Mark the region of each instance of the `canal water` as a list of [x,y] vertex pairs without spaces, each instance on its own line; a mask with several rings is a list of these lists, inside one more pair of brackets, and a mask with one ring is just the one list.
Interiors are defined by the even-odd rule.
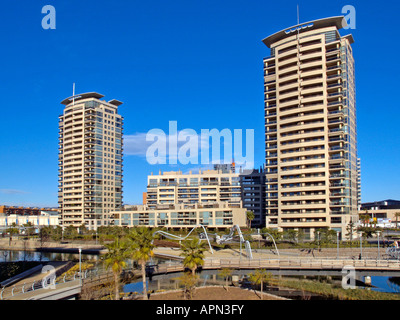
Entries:
[[[376,276],[371,276],[371,287],[364,287],[360,286],[359,289],[364,288],[368,290],[400,294],[400,277]],[[147,289],[156,292],[158,291],[180,289],[179,278],[183,273],[176,273],[155,277],[152,279],[148,279],[147,284]],[[220,271],[212,270],[206,270],[200,273],[200,278],[197,285],[199,287],[213,285],[225,285],[225,279],[219,275]],[[143,285],[141,279],[134,282],[127,284],[123,287],[123,291],[127,293],[134,292],[141,293],[143,289]],[[246,275],[242,274],[238,276],[239,280],[239,283],[246,283]],[[305,277],[301,279],[319,281],[314,279],[316,278]],[[342,279],[338,277],[334,281],[340,284]],[[279,292],[270,292],[273,294],[280,295]],[[365,282],[365,277],[363,277],[362,281]],[[249,286],[248,281],[246,286]],[[250,269],[248,273],[252,272]]]
[[371,290],[376,291],[394,293],[400,293],[400,277],[396,277],[376,276],[372,276],[371,279],[371,284],[373,287],[372,286]]

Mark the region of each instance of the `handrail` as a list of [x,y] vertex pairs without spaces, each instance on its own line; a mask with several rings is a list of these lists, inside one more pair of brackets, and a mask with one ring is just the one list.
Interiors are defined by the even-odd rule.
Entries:
[[[83,280],[84,279],[88,279],[91,274],[96,273],[97,275],[97,269],[93,269],[89,271],[90,275],[88,276],[88,272],[82,273],[82,278],[79,274],[79,272],[75,272],[73,276],[69,276],[67,280],[65,276],[57,281],[54,277],[52,284],[50,278],[46,275],[39,281],[36,280],[32,282],[26,282],[19,286],[14,285],[12,288],[8,287],[3,287],[0,296],[0,300],[4,300],[7,295],[12,297],[20,294],[38,290],[41,289],[48,289],[44,287],[48,284],[57,286],[58,284],[70,282],[77,280],[77,273],[79,278]],[[110,273],[108,270],[99,274],[100,275]]]

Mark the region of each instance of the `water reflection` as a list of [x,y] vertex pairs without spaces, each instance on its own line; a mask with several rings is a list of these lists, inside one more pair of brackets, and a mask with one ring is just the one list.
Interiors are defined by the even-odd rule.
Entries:
[[[173,290],[178,289],[183,287],[180,285],[179,278],[184,274],[181,272],[179,273],[167,274],[160,277],[156,277],[152,279],[148,279],[146,280],[148,290],[156,292],[165,290]],[[209,285],[221,285],[225,283],[225,279],[216,273],[212,274],[209,272],[202,272],[199,276],[199,280],[197,284],[197,288],[198,287]],[[143,290],[143,283],[140,277],[140,279],[134,282],[127,284],[123,287],[123,291],[127,293],[130,292],[136,292],[141,293]]]

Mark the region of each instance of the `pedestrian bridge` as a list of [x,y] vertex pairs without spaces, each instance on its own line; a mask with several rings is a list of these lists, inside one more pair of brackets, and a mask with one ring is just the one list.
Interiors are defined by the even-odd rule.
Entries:
[[[273,273],[277,272],[282,275],[294,275],[298,274],[303,275],[314,275],[318,274],[323,275],[341,275],[344,268],[352,267],[361,274],[376,275],[400,276],[400,261],[396,260],[363,260],[343,259],[339,260],[335,259],[313,259],[297,258],[283,259],[254,259],[250,260],[246,259],[206,259],[201,270],[214,270],[227,268],[232,269],[244,270],[265,269]],[[166,263],[153,266],[149,269],[149,274],[154,275],[158,275],[176,272],[180,272],[184,271],[183,265],[179,263]]]

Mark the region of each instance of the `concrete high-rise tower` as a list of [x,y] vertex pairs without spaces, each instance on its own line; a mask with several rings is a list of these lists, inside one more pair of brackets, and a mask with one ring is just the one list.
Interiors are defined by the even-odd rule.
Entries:
[[264,39],[263,43],[271,49],[271,55],[264,60],[266,177],[266,203],[267,227],[277,228],[281,230],[293,229],[304,232],[306,237],[313,238],[316,230],[320,228],[330,228],[339,232],[344,238],[347,224],[357,216],[357,146],[354,62],[351,45],[354,41],[352,35],[340,36],[339,31],[346,23],[343,17],[333,17],[300,24],[278,32]]
[[92,92],[73,96],[60,102],[65,106],[63,113],[59,118],[59,187],[58,194],[61,213],[61,222],[63,227],[84,225],[91,230],[95,230],[100,226],[114,224],[110,212],[122,209],[122,188],[123,166],[122,162],[123,140],[122,134],[123,130],[123,117],[118,114],[118,107],[123,103],[117,100],[105,101],[99,99],[105,97],[98,93]]

